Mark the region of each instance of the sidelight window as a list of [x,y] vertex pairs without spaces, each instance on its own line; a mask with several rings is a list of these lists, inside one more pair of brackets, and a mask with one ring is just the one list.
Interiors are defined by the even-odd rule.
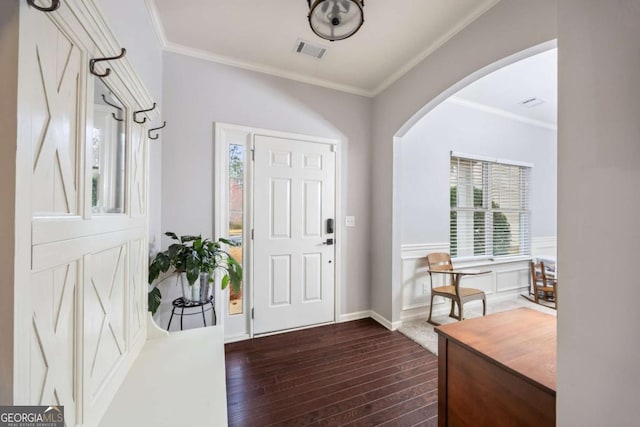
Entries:
[[[244,203],[245,149],[245,145],[233,144],[229,144],[228,155],[228,238],[238,245],[229,248],[229,252],[234,259],[241,264],[243,264],[243,234],[245,218],[244,217]],[[237,292],[230,288],[229,297],[229,314],[243,314],[243,283]]]

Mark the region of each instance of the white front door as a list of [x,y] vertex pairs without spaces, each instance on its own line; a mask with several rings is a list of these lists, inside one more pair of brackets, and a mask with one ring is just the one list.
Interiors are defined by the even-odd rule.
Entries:
[[256,135],[254,141],[255,156],[254,173],[254,272],[254,334],[259,334],[334,321],[334,271],[335,167],[334,145]]

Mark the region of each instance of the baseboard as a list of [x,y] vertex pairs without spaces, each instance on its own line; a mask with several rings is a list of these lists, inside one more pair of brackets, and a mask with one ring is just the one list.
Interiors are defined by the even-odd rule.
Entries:
[[369,310],[364,310],[362,311],[349,313],[345,314],[341,314],[338,319],[339,323],[357,320],[373,317],[371,315],[371,311]]
[[247,340],[251,338],[249,334],[240,334],[242,335],[238,335],[230,337],[225,337],[224,342],[226,344],[242,341]]
[[[422,317],[426,319],[428,315],[429,311],[429,306],[430,305],[426,304],[421,306],[413,307],[409,309],[402,310],[401,315],[401,321],[404,322],[410,321]],[[435,315],[444,314],[445,310],[438,307],[434,306],[433,314]]]
[[344,322],[362,319],[371,318],[386,328],[392,331],[396,330],[402,325],[402,321],[392,322],[387,319],[383,316],[373,310],[366,310],[362,311],[344,314],[339,316],[339,322]]
[[[337,323],[339,323],[357,320],[369,318],[373,319],[389,330],[393,331],[397,329],[402,325],[402,321],[391,322],[387,319],[376,312],[372,310],[364,310],[361,311],[343,314],[339,315]],[[245,334],[237,336],[229,337],[225,338],[225,344],[250,339],[249,334]],[[262,334],[259,336],[265,336],[270,334]],[[309,327],[321,326],[319,325],[313,325]],[[276,333],[281,333],[284,331],[280,331]],[[293,329],[290,331],[297,330],[298,329]],[[297,328],[300,329],[306,329],[304,328]]]
[[[409,309],[406,309],[401,312],[401,322],[406,322],[420,318],[427,319],[429,312],[429,304],[424,304],[422,305],[415,306]],[[450,313],[450,304],[449,300],[445,300],[442,302],[434,304],[432,315],[435,317],[444,315]]]
[[402,321],[400,321],[392,322],[373,310],[371,310],[370,313],[370,317],[386,328],[392,331],[396,330],[397,329],[402,325]]
[[[429,304],[422,304],[406,309],[401,312],[401,319],[399,327],[402,325],[402,322],[406,322],[420,318],[427,319],[429,312]],[[526,287],[521,287],[499,293],[487,294],[487,304],[502,302],[503,300],[515,298],[529,289]],[[433,317],[445,315],[450,312],[450,304],[449,300],[445,300],[441,303],[435,304],[432,315]],[[481,304],[481,301],[476,301],[470,302],[466,304]]]
[[524,286],[515,288],[494,294],[487,295],[487,303],[498,302],[508,299],[511,299],[520,295],[528,292],[529,288],[528,286]]

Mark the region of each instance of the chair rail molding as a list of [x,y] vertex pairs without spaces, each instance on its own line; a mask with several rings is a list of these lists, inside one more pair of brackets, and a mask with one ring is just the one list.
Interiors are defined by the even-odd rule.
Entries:
[[543,237],[532,237],[532,256],[541,255],[556,255],[557,251],[557,236],[547,236]]
[[401,247],[401,257],[403,260],[408,259],[416,259],[426,257],[427,254],[434,252],[449,252],[449,245],[448,241],[443,243],[430,243],[408,244],[403,244]]

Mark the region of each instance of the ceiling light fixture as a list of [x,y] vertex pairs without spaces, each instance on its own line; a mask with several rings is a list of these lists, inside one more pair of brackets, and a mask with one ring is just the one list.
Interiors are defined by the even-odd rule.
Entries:
[[311,28],[315,34],[324,39],[331,41],[346,39],[356,33],[360,28],[364,22],[364,0],[307,0],[309,7],[309,13],[308,17]]

